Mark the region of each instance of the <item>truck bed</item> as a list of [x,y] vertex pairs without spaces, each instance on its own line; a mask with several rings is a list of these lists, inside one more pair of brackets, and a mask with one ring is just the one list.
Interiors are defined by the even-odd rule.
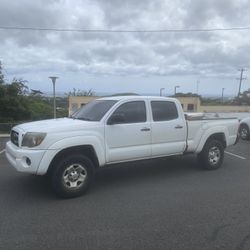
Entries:
[[236,139],[237,132],[235,126],[235,121],[239,120],[235,117],[230,118],[216,117],[208,117],[204,115],[202,116],[188,116],[188,118],[185,114],[187,125],[187,143],[188,147],[187,148],[187,152],[194,152],[197,150],[197,146],[202,139],[206,136],[205,132],[212,131],[214,127],[218,127],[219,126],[223,127],[225,124],[228,129],[224,132],[227,133],[228,139],[227,143],[229,144],[233,144]]

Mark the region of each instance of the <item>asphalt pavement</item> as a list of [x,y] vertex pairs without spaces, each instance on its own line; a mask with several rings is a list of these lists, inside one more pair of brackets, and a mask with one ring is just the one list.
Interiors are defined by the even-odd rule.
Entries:
[[[51,191],[47,178],[34,176],[16,172],[7,162],[4,153],[0,153],[0,244],[0,249],[148,249],[228,249],[250,249],[250,163],[250,142],[241,142],[234,146],[228,148],[223,166],[215,171],[207,171],[200,169],[194,156],[174,157],[166,159],[154,160],[101,169],[96,176],[96,180],[87,194],[78,198],[67,200],[59,199]],[[0,138],[0,152],[4,149],[6,139]]]

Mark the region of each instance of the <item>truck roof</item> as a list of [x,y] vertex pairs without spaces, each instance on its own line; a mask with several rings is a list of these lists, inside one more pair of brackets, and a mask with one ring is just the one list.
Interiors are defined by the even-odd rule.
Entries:
[[100,98],[97,99],[100,100],[118,100],[116,101],[125,100],[130,100],[137,99],[135,100],[141,99],[146,100],[144,99],[165,100],[177,100],[174,98],[158,96],[143,96],[131,95],[129,96],[112,96]]

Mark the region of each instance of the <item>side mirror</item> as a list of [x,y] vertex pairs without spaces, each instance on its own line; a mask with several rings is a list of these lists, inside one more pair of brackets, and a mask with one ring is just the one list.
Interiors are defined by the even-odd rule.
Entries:
[[112,125],[117,124],[125,123],[125,119],[124,115],[120,113],[121,114],[113,114],[109,119],[107,123],[108,125]]

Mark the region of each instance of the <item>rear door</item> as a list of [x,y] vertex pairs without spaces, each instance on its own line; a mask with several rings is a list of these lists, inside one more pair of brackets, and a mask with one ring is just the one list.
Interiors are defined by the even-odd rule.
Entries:
[[183,152],[185,148],[186,144],[186,123],[183,118],[182,114],[179,114],[178,110],[174,101],[157,100],[152,100],[150,103],[152,115],[152,122],[151,126],[152,130],[152,156],[161,156],[179,154]]
[[[141,159],[146,158],[151,156],[151,130],[148,112],[149,112],[146,107],[147,103],[143,100],[136,101],[129,101],[122,104],[114,111],[108,119],[105,126],[106,150],[106,158],[108,163],[115,162],[130,160]],[[112,117],[116,116],[123,117],[123,121],[120,121],[115,124],[109,125],[109,121]]]

